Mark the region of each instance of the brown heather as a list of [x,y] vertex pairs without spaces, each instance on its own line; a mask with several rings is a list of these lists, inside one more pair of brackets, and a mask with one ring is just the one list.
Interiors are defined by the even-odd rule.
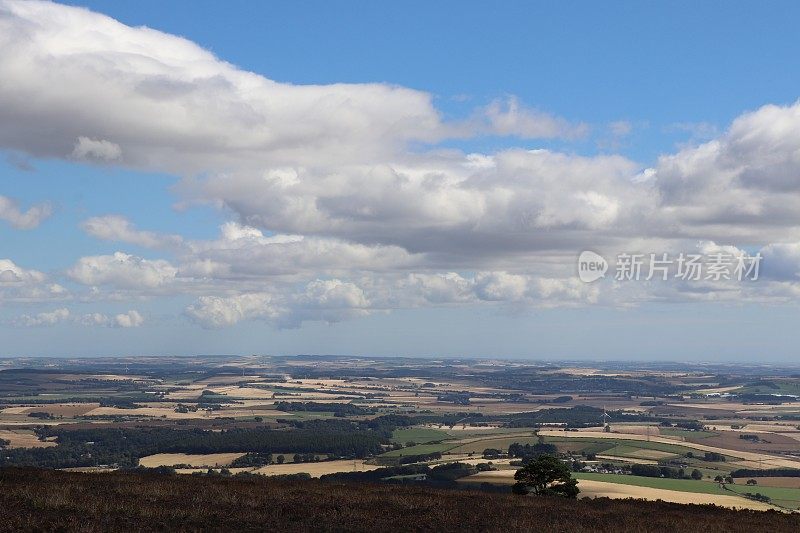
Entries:
[[634,500],[568,500],[425,488],[420,486],[380,484],[338,484],[315,481],[294,481],[123,473],[91,474],[28,469],[0,469],[0,530],[5,531],[229,531],[493,531],[593,531],[688,531],[717,532],[800,531],[800,516],[776,512],[736,511],[710,506],[684,505]]

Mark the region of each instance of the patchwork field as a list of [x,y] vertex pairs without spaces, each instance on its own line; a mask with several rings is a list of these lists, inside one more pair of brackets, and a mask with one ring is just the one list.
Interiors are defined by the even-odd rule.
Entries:
[[341,472],[361,472],[374,470],[380,467],[378,465],[368,464],[360,460],[335,460],[331,461],[326,461],[307,463],[299,463],[275,464],[251,470],[252,473],[269,476],[290,474],[307,473],[314,477],[319,477],[323,475]]
[[0,429],[0,439],[10,441],[9,448],[43,448],[56,446],[56,443],[51,441],[41,441],[38,437],[32,430]]
[[[655,478],[642,478],[635,476],[616,476],[605,474],[578,474],[581,498],[605,497],[619,499],[634,498],[654,501],[658,500],[676,503],[712,504],[730,508],[763,510],[776,509],[771,505],[750,500],[743,497],[724,492],[704,485],[717,485],[711,483],[683,480],[667,480]],[[463,483],[488,483],[504,485],[514,485],[514,470],[499,470],[480,473],[458,480]],[[674,481],[678,483],[660,483],[665,481]]]
[[[741,495],[758,492],[784,508],[797,508],[799,478],[762,477],[754,487],[741,478],[723,488],[710,480],[739,468],[800,468],[800,418],[791,414],[800,402],[738,397],[738,391],[788,390],[800,383],[796,369],[780,369],[781,375],[766,379],[763,373],[777,370],[718,367],[655,368],[615,363],[595,368],[547,363],[496,361],[261,356],[248,358],[141,358],[34,362],[20,359],[0,372],[0,438],[9,441],[0,455],[0,466],[37,466],[87,472],[181,465],[177,472],[216,475],[251,473],[272,476],[306,473],[314,477],[340,472],[342,479],[401,479],[421,485],[467,482],[509,485],[518,466],[540,453],[555,454],[577,473],[584,496],[635,497],[763,509],[770,506]],[[462,479],[455,481],[432,474],[435,468],[455,462],[497,470],[471,475],[478,468],[452,467]],[[656,466],[663,477],[641,477],[628,474],[649,472],[642,465]],[[245,450],[252,452],[245,467],[230,466]],[[392,468],[384,475],[349,476],[345,474],[371,472],[379,468]],[[516,449],[514,458],[506,455],[512,443],[530,446]],[[686,480],[696,468],[704,481]],[[610,417],[609,431],[603,431],[604,412]],[[338,459],[314,462],[313,457]],[[485,449],[499,450],[483,457]],[[707,451],[724,457],[705,457]]]
[[200,468],[215,468],[228,466],[233,461],[245,454],[242,453],[226,453],[204,454],[191,454],[175,453],[173,454],[163,453],[140,458],[138,463],[142,466],[151,468],[161,466],[189,465]]

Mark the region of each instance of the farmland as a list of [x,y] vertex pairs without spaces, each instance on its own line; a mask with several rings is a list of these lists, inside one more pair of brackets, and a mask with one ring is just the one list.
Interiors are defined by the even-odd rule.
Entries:
[[[366,475],[371,482],[399,482],[453,488],[464,486],[507,491],[516,469],[535,454],[554,454],[570,466],[585,497],[642,498],[681,502],[701,501],[736,508],[791,510],[800,507],[800,487],[790,473],[800,469],[800,417],[790,414],[796,402],[784,396],[763,404],[741,400],[735,391],[763,387],[791,391],[793,371],[723,368],[659,367],[615,364],[611,367],[466,360],[380,359],[344,357],[252,357],[244,358],[138,358],[78,360],[5,360],[0,375],[0,467],[36,467],[91,472],[174,469],[177,474],[347,479],[348,475]],[[758,485],[746,485],[750,475],[726,481],[741,468],[766,472]],[[439,479],[433,469],[452,464],[454,474]],[[767,475],[772,469],[789,472],[786,476]]]

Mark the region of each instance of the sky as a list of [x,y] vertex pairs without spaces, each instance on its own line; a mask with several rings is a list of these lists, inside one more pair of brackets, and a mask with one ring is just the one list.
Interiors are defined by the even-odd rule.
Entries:
[[[706,361],[797,361],[800,290],[800,76],[797,2],[503,2],[321,2],[99,1],[60,3],[0,0],[0,356],[64,356],[242,354],[329,354]],[[584,250],[597,254],[606,269],[598,279],[586,280],[578,261]],[[689,256],[699,265],[694,277],[683,269]],[[662,278],[655,259],[668,266]]]

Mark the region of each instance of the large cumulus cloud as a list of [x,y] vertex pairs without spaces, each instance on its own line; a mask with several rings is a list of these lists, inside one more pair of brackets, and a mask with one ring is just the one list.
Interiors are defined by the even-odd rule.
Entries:
[[[97,239],[152,249],[163,257],[146,259],[125,251],[79,258],[62,276],[91,291],[86,298],[192,295],[185,315],[206,327],[220,327],[251,319],[291,328],[307,320],[335,321],[403,307],[458,305],[550,306],[555,305],[625,305],[652,300],[743,299],[774,301],[796,298],[800,257],[800,104],[768,105],[740,116],[721,134],[645,165],[618,154],[589,155],[537,148],[535,139],[586,137],[590,128],[527,106],[513,97],[490,102],[461,120],[445,121],[428,92],[385,84],[291,85],[238,69],[188,40],[147,28],[132,28],[88,10],[47,3],[0,0],[0,147],[32,155],[171,173],[180,179],[174,190],[182,207],[209,203],[231,216],[216,239],[202,240],[138,229],[135,221],[115,215],[89,217],[81,227]],[[610,255],[621,252],[668,252],[707,248],[709,244],[763,252],[765,277],[759,285],[619,285],[609,281],[584,286],[574,277],[575,257],[586,248]],[[443,141],[487,135],[510,136],[514,147],[485,153],[446,148]],[[3,294],[21,299],[25,290],[43,290],[47,277],[19,281],[25,272],[12,263],[0,268],[0,283],[18,284]],[[23,212],[0,196],[0,217],[19,227],[33,227],[48,214],[41,207]],[[611,124],[614,135],[632,135],[630,124]]]

